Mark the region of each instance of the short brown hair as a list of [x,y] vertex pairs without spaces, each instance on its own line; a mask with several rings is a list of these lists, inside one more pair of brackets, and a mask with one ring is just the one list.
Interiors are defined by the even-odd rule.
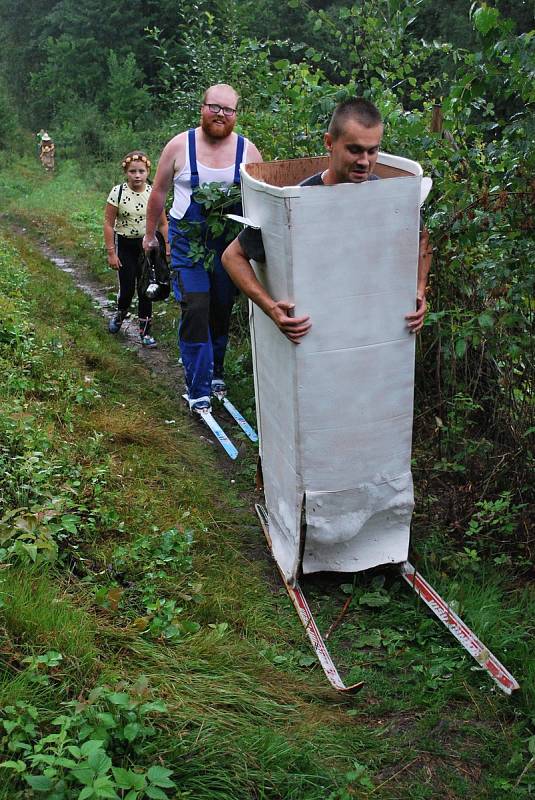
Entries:
[[329,124],[328,131],[334,141],[339,138],[342,133],[345,123],[348,118],[354,119],[367,128],[371,128],[376,126],[382,124],[382,118],[380,113],[376,106],[370,101],[362,97],[351,97],[337,105],[334,111]]

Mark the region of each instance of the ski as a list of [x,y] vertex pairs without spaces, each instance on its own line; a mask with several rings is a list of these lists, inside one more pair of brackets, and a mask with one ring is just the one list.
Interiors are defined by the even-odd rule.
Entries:
[[[281,570],[279,569],[283,582],[306,632],[315,653],[331,686],[338,691],[349,694],[355,693],[361,689],[364,684],[360,682],[350,686],[346,686],[341,679],[311,612],[305,596],[297,582],[294,586],[290,586]],[[262,528],[270,549],[273,549],[269,532],[269,521],[267,511],[263,506],[256,504],[255,509],[260,521]]]
[[519,688],[519,684],[499,661],[485,646],[472,631],[448,605],[444,600],[410,563],[407,561],[400,565],[401,574],[404,579],[477,662],[483,669],[487,671],[502,691],[509,695]]
[[[236,459],[238,455],[238,450],[215,419],[210,411],[203,411],[199,413],[195,411],[195,413],[207,426],[211,431],[222,446],[231,459]],[[188,394],[182,394],[183,398],[188,402]]]
[[234,405],[227,397],[225,392],[214,392],[213,396],[215,396],[222,404],[231,416],[238,424],[251,441],[256,442],[258,441],[258,436],[256,432]]

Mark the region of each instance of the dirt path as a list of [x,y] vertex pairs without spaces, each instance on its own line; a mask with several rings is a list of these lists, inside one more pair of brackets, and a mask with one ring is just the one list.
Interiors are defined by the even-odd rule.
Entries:
[[[140,358],[152,374],[160,379],[176,392],[182,393],[185,389],[184,380],[181,367],[178,363],[165,348],[146,348],[141,344],[135,316],[129,314],[116,338],[121,341]],[[115,304],[109,300],[108,295],[110,287],[102,284],[90,274],[88,268],[81,263],[59,255],[52,249],[46,240],[41,240],[35,243],[45,257],[54,263],[62,272],[69,274],[75,285],[92,299],[95,308],[105,317],[107,323],[115,310]]]

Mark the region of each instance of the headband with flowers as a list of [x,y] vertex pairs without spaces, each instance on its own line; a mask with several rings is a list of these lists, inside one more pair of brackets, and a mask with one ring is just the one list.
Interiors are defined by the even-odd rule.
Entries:
[[145,155],[141,154],[134,154],[126,157],[122,162],[122,168],[126,169],[131,162],[135,161],[139,161],[143,162],[146,166],[149,171],[152,163]]

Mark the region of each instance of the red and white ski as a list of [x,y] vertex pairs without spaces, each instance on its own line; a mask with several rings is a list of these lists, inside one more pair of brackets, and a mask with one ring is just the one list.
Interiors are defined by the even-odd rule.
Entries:
[[[340,692],[351,694],[360,690],[364,684],[360,682],[354,685],[346,686],[340,677],[335,665],[326,646],[308,605],[306,598],[297,582],[293,587],[289,585],[280,569],[279,570],[284,584],[307,634],[316,655],[331,686]],[[272,545],[269,530],[269,522],[267,512],[263,506],[256,504],[255,508],[271,551]]]
[[509,695],[520,687],[515,679],[460,618],[407,560],[400,567],[402,576],[433,612],[443,623],[483,669],[487,671],[502,691]]

